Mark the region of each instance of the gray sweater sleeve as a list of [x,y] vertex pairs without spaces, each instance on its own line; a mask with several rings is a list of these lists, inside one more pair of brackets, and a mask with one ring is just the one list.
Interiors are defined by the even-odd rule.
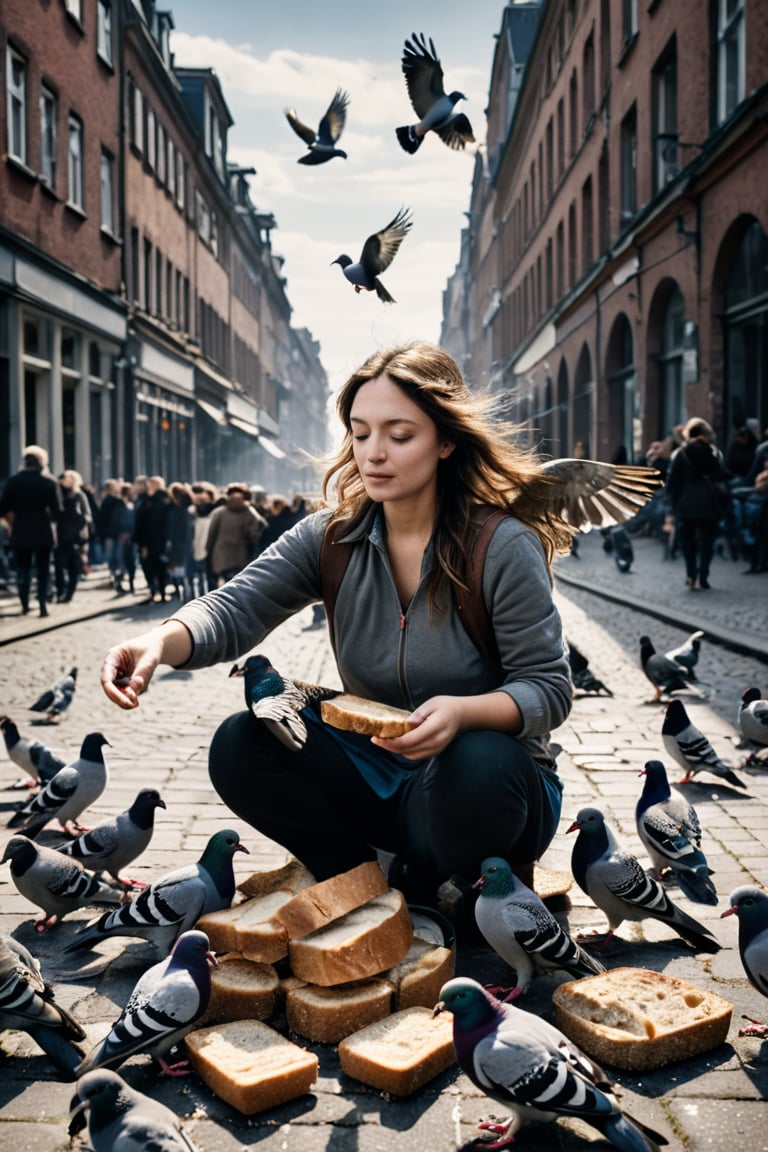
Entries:
[[511,520],[502,524],[491,541],[484,573],[484,595],[490,610],[505,677],[501,689],[509,694],[519,706],[523,719],[522,738],[546,735],[563,723],[570,711],[572,700],[572,687],[560,616],[554,604],[549,573],[541,545],[533,532]]
[[320,548],[329,513],[321,512],[304,518],[224,585],[200,598],[182,606],[172,617],[184,624],[192,637],[194,651],[184,667],[194,669],[236,659],[259,643],[277,626],[309,604],[321,598],[319,567]]

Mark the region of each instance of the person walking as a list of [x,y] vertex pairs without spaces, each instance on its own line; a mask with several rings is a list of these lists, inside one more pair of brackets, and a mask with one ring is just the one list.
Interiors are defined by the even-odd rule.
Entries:
[[[120,488],[121,507],[117,512],[115,517],[117,530],[115,575],[117,595],[123,595],[129,590],[132,595],[135,590],[136,557],[134,488],[131,484],[123,483]],[[123,577],[128,578],[128,590],[123,586]]]
[[250,504],[250,490],[245,483],[230,483],[226,490],[226,503],[211,513],[207,541],[207,550],[210,567],[217,584],[225,583],[243,569],[255,555],[260,538],[266,527],[266,521]]
[[215,508],[218,494],[214,486],[204,482],[199,482],[192,485],[193,515],[193,539],[192,554],[189,565],[188,578],[192,596],[204,595],[211,587],[215,586],[210,574],[207,549],[207,540],[211,514]]
[[672,455],[667,478],[667,490],[677,523],[677,533],[686,568],[686,586],[693,591],[697,586],[703,590],[710,590],[709,574],[719,522],[723,513],[723,501],[727,492],[727,475],[721,454],[714,444],[715,436],[712,428],[704,419],[692,418],[685,425],[683,431],[683,444]]
[[119,533],[118,520],[122,513],[120,493],[121,481],[111,478],[105,481],[102,491],[98,514],[97,527],[111,579],[116,591],[119,590],[120,580],[118,573],[118,559],[119,549],[117,545]]
[[146,493],[136,511],[135,524],[135,536],[149,592],[146,603],[161,602],[165,599],[165,591],[167,582],[168,546],[168,510],[170,501],[163,476],[155,475],[147,478]]
[[82,477],[75,469],[67,469],[59,477],[62,496],[62,507],[58,522],[56,546],[54,550],[54,567],[57,601],[66,603],[72,601],[82,570],[82,552],[89,538],[92,522],[89,503],[82,489]]
[[189,486],[180,482],[174,482],[169,487],[168,492],[170,500],[167,517],[168,533],[168,579],[174,586],[181,603],[187,602],[191,595],[188,573],[192,557],[194,534],[194,513],[192,507],[192,493]]
[[61,510],[62,499],[60,486],[48,470],[48,452],[39,445],[29,445],[23,451],[21,469],[9,478],[0,497],[0,515],[9,518],[11,525],[11,544],[17,576],[17,588],[23,614],[28,614],[33,562],[36,570],[36,589],[40,617],[48,617],[47,602],[51,556],[56,540],[56,527]]

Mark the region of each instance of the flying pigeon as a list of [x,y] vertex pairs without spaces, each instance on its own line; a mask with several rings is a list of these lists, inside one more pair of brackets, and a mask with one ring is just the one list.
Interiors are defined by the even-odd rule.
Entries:
[[339,690],[285,678],[273,667],[265,655],[248,656],[241,664],[235,663],[230,671],[229,677],[243,677],[246,704],[256,719],[263,721],[272,733],[291,750],[300,751],[307,739],[307,730],[305,722],[300,713],[310,701],[329,699],[339,695]]
[[557,516],[567,521],[573,529],[586,533],[593,527],[607,527],[622,523],[634,516],[664,483],[658,470],[644,466],[614,465],[583,459],[563,458],[546,462],[541,465],[527,492],[523,490],[514,500],[516,509],[540,509],[542,502]]
[[698,951],[713,953],[719,951],[720,945],[708,930],[673,904],[658,881],[648,876],[635,856],[620,847],[600,811],[589,806],[578,811],[576,819],[567,831],[579,833],[573,848],[571,864],[574,877],[579,886],[605,914],[610,925],[605,940],[606,945],[623,920],[640,921],[647,918],[656,919],[669,926]]
[[87,1126],[90,1144],[96,1152],[148,1152],[151,1148],[155,1152],[196,1152],[195,1148],[182,1129],[180,1119],[170,1108],[129,1086],[119,1074],[109,1069],[101,1068],[83,1075],[78,1081],[75,1094],[70,1103],[69,1137],[75,1136]]
[[738,714],[739,728],[744,739],[753,743],[764,745],[768,745],[768,699],[761,698],[760,690],[754,686],[746,690],[742,696]]
[[133,1054],[147,1053],[157,1060],[163,1072],[173,1076],[187,1074],[188,1060],[169,1065],[164,1056],[189,1033],[208,1006],[211,988],[210,969],[218,965],[206,933],[192,929],[181,934],[174,945],[170,956],[149,968],[139,979],[122,1013],[103,1042],[84,1059],[75,1072],[78,1077],[98,1068],[118,1067]]
[[[745,972],[751,984],[764,996],[768,996],[768,894],[757,886],[747,885],[735,888],[729,895],[729,907],[721,914],[721,918],[736,914],[739,924],[739,951]],[[768,1025],[744,1016],[752,1022],[750,1026],[739,1031],[739,1036],[746,1035],[768,1038]]]
[[622,525],[611,527],[610,534],[612,546],[611,550],[617,567],[620,573],[625,574],[629,572],[634,559],[634,553],[631,541],[626,530]]
[[54,925],[67,914],[82,907],[119,904],[122,896],[114,887],[105,883],[95,874],[88,871],[76,860],[69,860],[56,850],[39,845],[25,836],[17,834],[11,837],[6,846],[0,864],[10,862],[13,881],[20,894],[43,910],[43,914],[35,922],[36,931],[42,932]]
[[478,928],[489,945],[515,971],[516,985],[506,1000],[515,999],[527,991],[535,975],[551,969],[563,969],[577,978],[605,971],[603,964],[590,956],[566,932],[536,894],[516,877],[509,864],[501,858],[491,856],[481,863],[482,876],[473,887],[481,888],[475,904],[475,917]]
[[702,630],[692,632],[684,643],[675,648],[668,650],[664,655],[669,659],[684,667],[689,674],[691,679],[696,679],[694,668],[698,662],[701,640],[705,634]]
[[674,700],[667,705],[665,718],[662,727],[662,740],[670,756],[685,769],[685,775],[680,782],[688,782],[700,771],[707,771],[719,777],[735,787],[743,788],[747,787],[739,778],[718,756],[712,746],[703,734],[690,720],[682,701]]
[[715,886],[710,878],[713,873],[700,847],[701,839],[700,822],[693,806],[680,796],[672,797],[664,765],[659,760],[647,761],[644,769],[645,783],[636,807],[636,823],[638,834],[655,868],[658,880],[665,873],[671,872],[684,894],[694,902],[716,905],[718,900]]
[[331,263],[340,265],[345,277],[355,288],[355,292],[375,290],[379,299],[386,303],[395,303],[394,299],[383,285],[379,277],[388,268],[412,225],[410,209],[402,208],[384,229],[369,236],[365,242],[359,261],[355,263],[348,255],[342,254]]
[[412,155],[419,149],[427,132],[433,129],[450,149],[464,149],[466,143],[474,143],[474,138],[470,122],[465,114],[455,112],[455,105],[466,97],[460,91],[445,92],[442,68],[431,37],[428,48],[424,35],[413,34],[411,40],[406,39],[401,64],[410,100],[419,122],[415,124],[396,128],[396,134],[401,147]]
[[19,767],[28,774],[29,779],[20,779],[12,787],[32,787],[40,783],[46,784],[61,768],[65,767],[65,762],[58,757],[39,740],[21,737],[14,721],[6,716],[1,716],[0,724],[9,758]]
[[653,684],[655,689],[654,700],[659,701],[663,695],[688,688],[692,678],[688,670],[667,656],[656,652],[655,648],[648,636],[640,636],[640,660],[643,671],[648,680]]
[[235,892],[233,858],[236,851],[248,852],[235,831],[226,829],[213,834],[199,861],[172,871],[157,879],[114,912],[107,913],[78,932],[65,951],[70,952],[86,951],[101,941],[113,936],[138,936],[150,940],[161,952],[166,953],[181,934],[192,928],[202,915],[229,907]]
[[453,1014],[453,1036],[457,1059],[462,1070],[482,1092],[512,1112],[510,1119],[500,1123],[485,1122],[479,1127],[502,1138],[482,1144],[483,1148],[496,1149],[512,1143],[523,1123],[548,1123],[562,1117],[578,1117],[601,1132],[620,1152],[658,1152],[659,1146],[668,1143],[665,1137],[625,1115],[612,1091],[613,1085],[602,1069],[555,1027],[540,1017],[498,1000],[473,978],[457,977],[443,985],[435,1012],[447,1010]]
[[603,682],[595,677],[589,669],[589,661],[573,643],[568,640],[567,645],[567,655],[571,673],[571,677],[574,687],[579,691],[598,694],[602,692],[611,698],[614,694]]
[[86,736],[82,744],[79,758],[59,771],[40,792],[11,817],[7,826],[15,828],[30,838],[34,838],[50,820],[57,818],[63,830],[71,836],[87,830],[77,822],[80,814],[100,797],[107,785],[109,774],[103,755],[103,747],[109,743],[101,733],[93,732]]
[[98,872],[107,872],[120,884],[127,888],[146,886],[143,882],[121,878],[119,873],[145,851],[153,835],[155,812],[158,807],[165,809],[166,805],[156,789],[146,788],[139,791],[131,807],[116,817],[110,817],[76,839],[56,847],[59,852],[78,860],[91,869]]
[[299,120],[294,109],[290,108],[283,109],[289,123],[298,136],[308,145],[309,152],[298,159],[297,163],[308,165],[315,165],[323,163],[335,157],[347,158],[347,153],[335,146],[344,128],[349,100],[349,94],[339,87],[320,123],[317,132]]
[[40,712],[46,712],[46,723],[58,723],[61,717],[71,704],[75,692],[78,669],[74,666],[49,689],[45,692],[29,707],[31,711]]
[[82,1053],[73,1042],[85,1040],[85,1032],[72,1015],[55,1002],[54,990],[42,977],[40,963],[26,947],[7,934],[0,936],[0,1030],[11,1029],[28,1033],[53,1061],[60,1073],[67,1079],[73,1079],[75,1069],[82,1059]]

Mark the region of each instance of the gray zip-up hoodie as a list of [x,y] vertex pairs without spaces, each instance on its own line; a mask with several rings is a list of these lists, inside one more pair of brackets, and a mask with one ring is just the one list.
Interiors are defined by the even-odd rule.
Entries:
[[[482,656],[467,634],[456,610],[430,612],[425,585],[431,562],[431,545],[425,554],[420,586],[403,614],[385,549],[383,520],[376,505],[365,521],[342,539],[357,542],[338,590],[334,614],[335,654],[341,680],[346,691],[411,711],[434,695],[475,695],[498,689],[506,692],[517,702],[524,720],[519,738],[535,758],[551,762],[548,733],[563,722],[571,709],[572,690],[559,613],[555,609],[544,553],[534,532],[512,517],[502,520],[490,541],[483,574],[483,591],[502,661],[501,670]],[[235,659],[259,644],[274,628],[308,604],[321,599],[320,550],[330,512],[324,511],[305,517],[223,587],[181,607],[174,617],[188,627],[195,647],[186,667],[195,668]]]

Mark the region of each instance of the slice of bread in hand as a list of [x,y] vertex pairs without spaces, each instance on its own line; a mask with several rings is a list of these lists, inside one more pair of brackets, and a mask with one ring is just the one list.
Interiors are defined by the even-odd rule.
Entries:
[[400,1011],[349,1036],[339,1044],[339,1057],[342,1069],[348,1075],[378,1090],[401,1096],[411,1094],[455,1063],[452,1016],[448,1011],[435,1016],[429,1008],[414,1007]]
[[290,939],[301,938],[337,919],[386,891],[388,886],[383,870],[377,861],[371,861],[306,888],[276,911],[276,916],[285,927]]
[[394,988],[387,980],[372,979],[334,987],[324,987],[306,984],[289,991],[286,997],[286,1017],[289,1028],[300,1035],[316,1042],[334,1044],[367,1025],[388,1016],[392,1009]]
[[553,994],[557,1026],[574,1042],[597,1060],[623,1069],[640,1070],[652,1069],[708,1051],[724,1041],[728,1032],[733,1006],[721,997],[674,977],[646,969],[624,967],[559,985]]
[[238,885],[238,890],[246,896],[264,895],[279,890],[286,890],[295,894],[315,883],[315,879],[311,872],[298,860],[292,856],[280,867],[272,870],[256,872],[242,880]]
[[249,1019],[267,1020],[275,1013],[279,984],[277,973],[272,965],[248,961],[237,955],[229,955],[219,960],[219,965],[211,971],[211,993],[203,1024]]
[[406,956],[413,939],[413,926],[404,897],[398,890],[389,889],[327,926],[289,944],[289,959],[292,972],[302,980],[325,987],[370,978],[397,964]]
[[395,987],[395,1008],[399,1010],[416,1006],[433,1008],[440,998],[439,993],[444,983],[453,978],[455,971],[455,948],[436,946],[426,941],[415,938],[404,960],[383,975]]
[[403,735],[417,726],[408,719],[411,713],[406,710],[393,707],[350,694],[340,694],[332,699],[321,702],[321,717],[324,722],[339,729],[382,738],[392,738]]
[[309,1092],[318,1075],[318,1058],[287,1039],[266,1024],[253,1020],[243,1020],[214,1026],[192,1032],[184,1039],[190,1063],[215,1094],[241,1112],[248,1115],[271,1108]]
[[275,916],[279,909],[293,899],[293,893],[287,890],[278,890],[247,899],[232,907],[204,915],[197,923],[197,927],[208,934],[213,951],[238,952],[255,962],[271,964],[285,957],[288,950],[288,936],[284,926]]

